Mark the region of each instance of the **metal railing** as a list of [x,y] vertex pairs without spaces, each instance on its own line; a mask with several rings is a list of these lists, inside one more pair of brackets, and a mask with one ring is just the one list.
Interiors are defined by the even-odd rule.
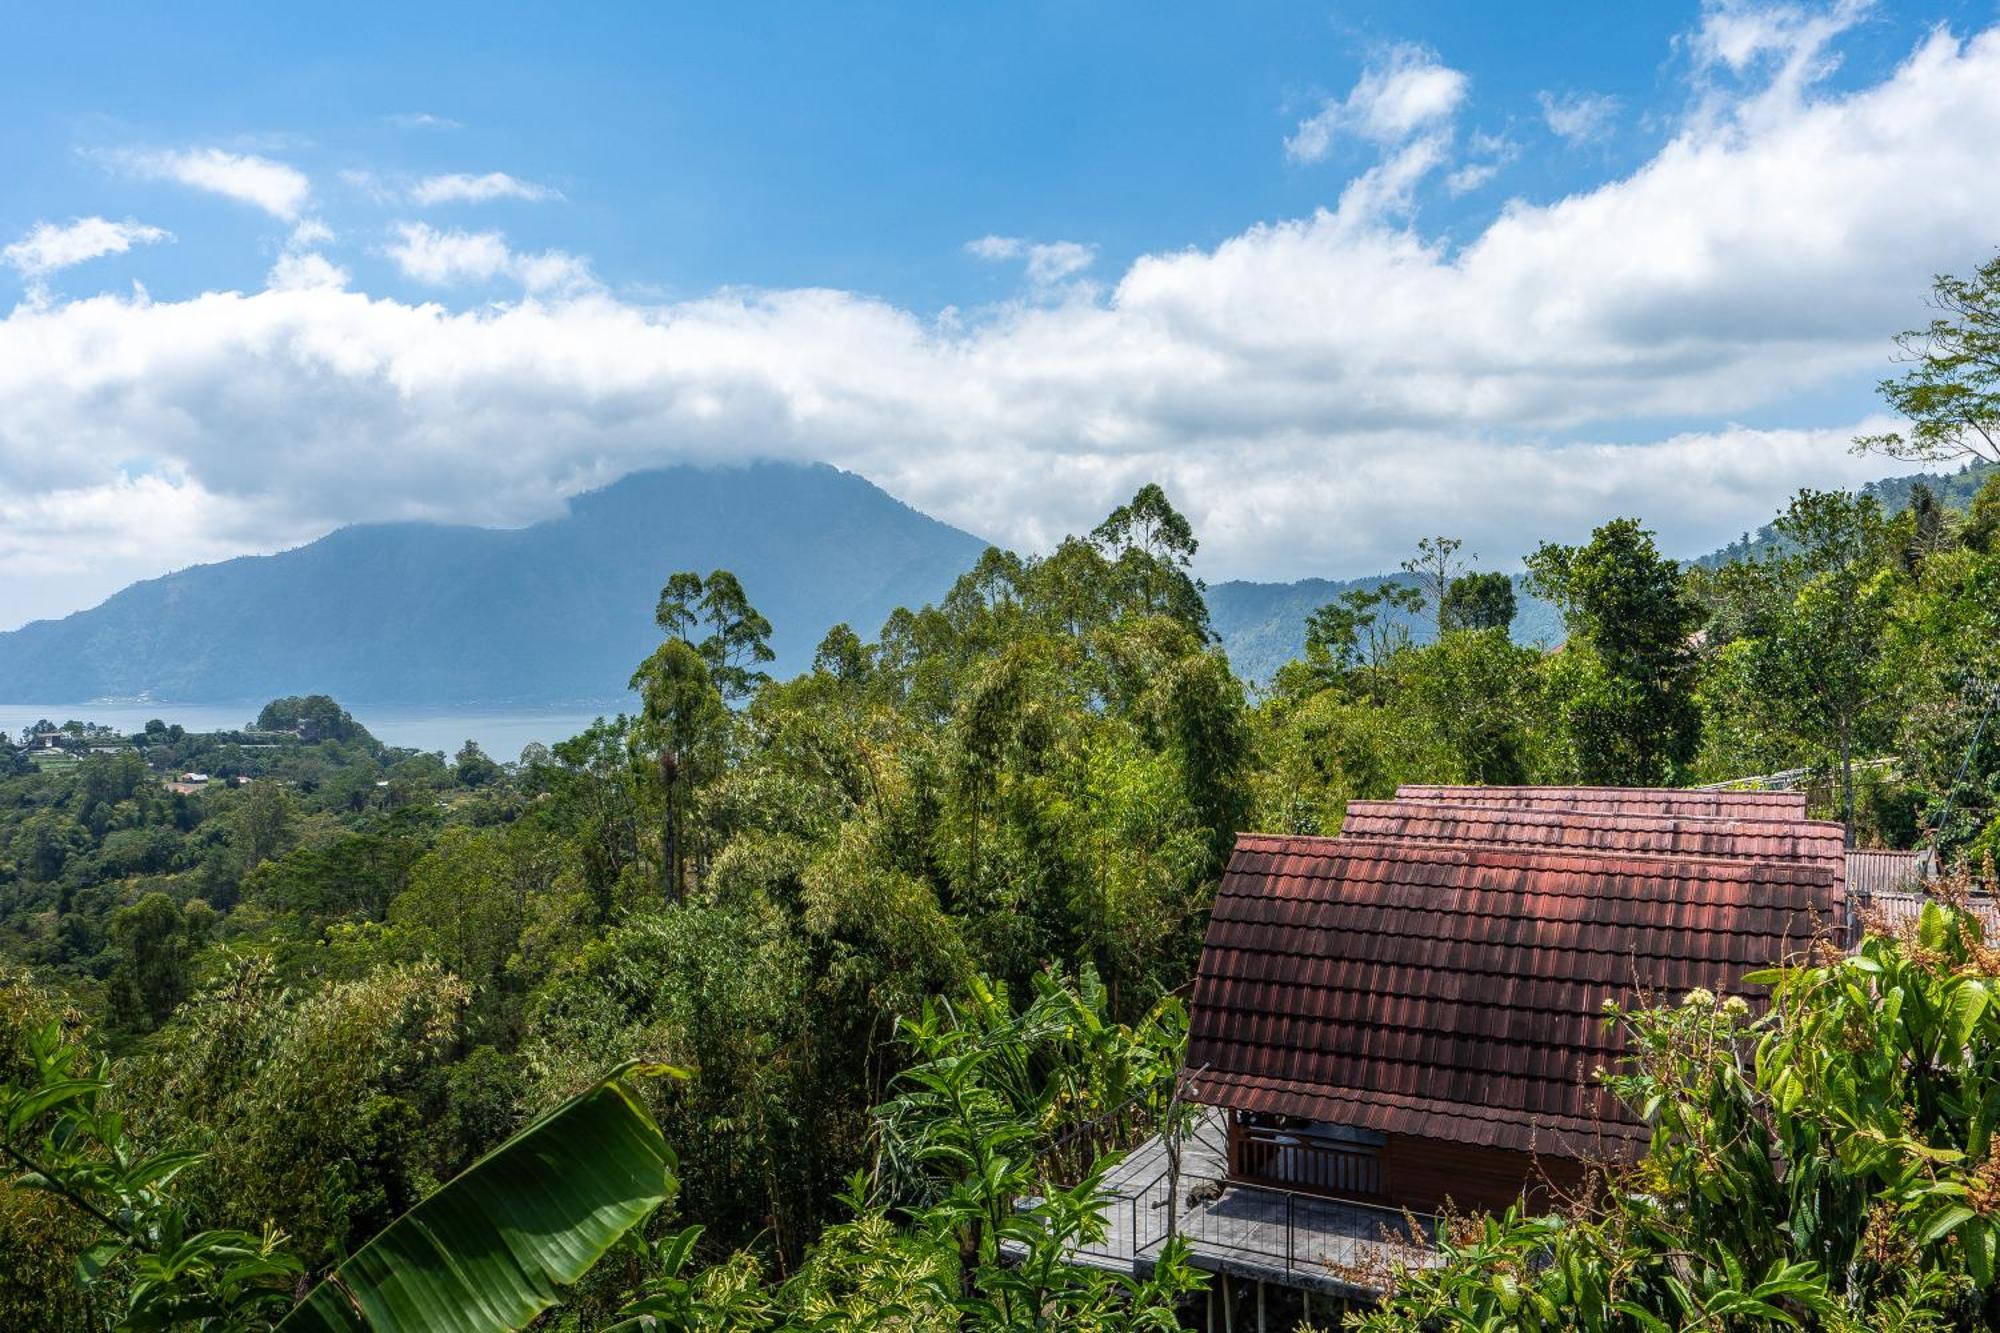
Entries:
[[1382,1166],[1380,1147],[1253,1125],[1238,1125],[1233,1128],[1229,1144],[1231,1176],[1280,1188],[1352,1198],[1379,1198],[1383,1193]]
[[1182,1198],[1172,1199],[1164,1171],[1118,1200],[1126,1210],[1135,1259],[1159,1248],[1170,1235],[1169,1209],[1176,1213],[1171,1230],[1197,1249],[1243,1255],[1286,1273],[1339,1278],[1384,1273],[1397,1264],[1421,1263],[1436,1251],[1439,1218],[1364,1201],[1344,1199],[1205,1175],[1183,1175],[1179,1182]]

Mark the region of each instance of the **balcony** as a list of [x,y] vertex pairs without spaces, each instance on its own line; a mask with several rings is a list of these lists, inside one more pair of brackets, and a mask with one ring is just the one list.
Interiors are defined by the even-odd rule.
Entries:
[[[1357,1194],[1379,1191],[1378,1163],[1371,1153],[1301,1144],[1285,1135],[1266,1139],[1256,1130],[1232,1143],[1222,1114],[1208,1111],[1183,1149],[1178,1198],[1169,1190],[1165,1144],[1153,1137],[1125,1157],[1105,1178],[1107,1234],[1075,1254],[1077,1263],[1128,1273],[1148,1272],[1171,1230],[1187,1241],[1195,1267],[1346,1299],[1373,1297],[1382,1291],[1395,1268],[1434,1264],[1438,1219],[1359,1198],[1328,1197],[1347,1186]],[[1231,1172],[1232,1157],[1254,1171]],[[1309,1183],[1322,1193],[1291,1187]],[[1291,1184],[1271,1183],[1283,1175]]]

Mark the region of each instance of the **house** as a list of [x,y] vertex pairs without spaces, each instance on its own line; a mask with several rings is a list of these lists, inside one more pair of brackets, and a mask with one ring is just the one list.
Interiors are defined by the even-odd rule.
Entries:
[[1182,1188],[1162,1187],[1167,1145],[1149,1142],[1113,1170],[1109,1235],[1080,1261],[1143,1269],[1169,1229],[1190,1241],[1193,1263],[1254,1284],[1260,1312],[1269,1286],[1287,1300],[1368,1296],[1392,1262],[1425,1262],[1440,1210],[1497,1210],[1524,1198],[1534,1204],[1579,1187],[1593,1164],[1632,1159],[1649,1136],[1598,1079],[1623,1053],[1623,1030],[1605,1019],[1606,1006],[1673,1000],[1698,990],[1760,1003],[1744,974],[1849,932],[1842,827],[1808,820],[1800,793],[1409,787],[1392,801],[1354,802],[1340,838],[1242,834],[1220,884],[1192,993],[1183,1095],[1204,1109],[1176,1173]]
[[[1741,975],[1803,949],[1822,931],[1845,926],[1840,871],[1822,862],[1654,855],[1587,849],[1528,850],[1503,844],[1343,838],[1241,838],[1217,898],[1194,992],[1187,1064],[1191,1099],[1227,1112],[1231,1178],[1311,1191],[1334,1181],[1342,1192],[1403,1209],[1500,1208],[1524,1196],[1577,1185],[1587,1162],[1631,1156],[1647,1138],[1594,1076],[1622,1054],[1622,1034],[1602,1013],[1643,993],[1673,998],[1696,989],[1754,998]],[[1335,1172],[1320,1157],[1346,1159]]]
[[1406,784],[1398,788],[1397,799],[1511,809],[1569,810],[1695,817],[1748,817],[1757,815],[1784,820],[1805,820],[1808,811],[1804,791],[1697,790],[1595,787],[1537,787],[1519,786],[1461,787]]

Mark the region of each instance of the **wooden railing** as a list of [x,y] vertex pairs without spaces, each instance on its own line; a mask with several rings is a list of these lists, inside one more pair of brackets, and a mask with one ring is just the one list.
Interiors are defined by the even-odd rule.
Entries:
[[1230,1126],[1229,1173],[1236,1179],[1267,1184],[1278,1188],[1353,1199],[1380,1198],[1386,1193],[1380,1149],[1370,1145],[1352,1143],[1290,1131],[1237,1123]]

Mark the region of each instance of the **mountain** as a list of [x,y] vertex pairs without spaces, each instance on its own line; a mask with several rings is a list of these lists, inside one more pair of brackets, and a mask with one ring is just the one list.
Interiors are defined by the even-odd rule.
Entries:
[[[1250,680],[1268,682],[1279,667],[1303,653],[1306,617],[1350,588],[1373,588],[1405,576],[1383,575],[1347,581],[1307,579],[1291,583],[1223,582],[1206,590],[1212,621],[1237,672]],[[1893,516],[1907,507],[1916,484],[1927,484],[1946,508],[1963,512],[1984,483],[2000,466],[1976,461],[1950,474],[1915,473],[1880,479],[1860,487],[1859,494],[1873,497]],[[1529,594],[1518,575],[1514,580],[1518,609],[1511,636],[1523,644],[1555,644],[1565,637],[1560,612],[1554,605]],[[1687,563],[1711,568],[1765,554],[1777,544],[1776,531],[1769,525]],[[1410,617],[1396,613],[1418,642],[1429,641],[1434,624],[1428,616]]]
[[[1930,488],[1944,508],[1964,512],[1989,477],[2000,470],[2000,465],[1973,460],[1954,473],[1940,474],[1915,473],[1881,479],[1862,486],[1857,493],[1875,498],[1885,512],[1891,515],[1899,514],[1908,507],[1914,489],[1920,483]],[[1745,533],[1738,540],[1691,562],[1708,568],[1718,568],[1733,561],[1761,558],[1780,546],[1776,528],[1766,523],[1753,534]]]
[[258,701],[287,693],[328,692],[346,704],[481,707],[621,704],[631,670],[659,641],[651,615],[662,582],[675,570],[729,568],[772,623],[777,672],[803,671],[824,631],[843,619],[871,638],[891,609],[936,600],[985,547],[981,540],[908,507],[858,476],[823,465],[759,464],[736,468],[677,467],[641,473],[572,500],[565,517],[513,530],[416,523],[356,525],[290,551],[196,567],[129,586],[95,608],[0,635],[0,699],[65,701],[144,697],[169,702]]
[[[1345,581],[1311,578],[1289,583],[1231,581],[1210,585],[1206,592],[1213,627],[1220,636],[1234,671],[1248,679],[1268,683],[1279,667],[1303,653],[1305,621],[1313,612],[1349,589],[1372,589],[1391,582],[1408,582],[1404,575],[1380,575]],[[1522,644],[1555,644],[1565,636],[1558,608],[1526,591],[1522,577],[1513,579],[1518,609],[1511,636]],[[1435,624],[1428,612],[1413,617],[1401,612],[1389,612],[1388,619],[1404,624],[1418,643],[1432,638]]]
[[[773,624],[774,672],[803,671],[826,628],[843,620],[871,638],[892,609],[937,600],[984,549],[983,541],[904,505],[862,478],[827,466],[766,463],[734,468],[677,467],[641,473],[572,500],[564,517],[514,530],[411,523],[350,526],[292,551],[196,567],[130,586],[93,609],[0,634],[0,699],[55,702],[146,698],[168,703],[257,702],[284,694],[329,693],[346,704],[447,709],[624,705],[630,671],[658,640],[651,613],[661,583],[673,570],[729,568]],[[1305,618],[1350,587],[1376,587],[1401,575],[1343,581],[1221,582],[1207,589],[1212,621],[1237,672],[1261,682],[1302,651]],[[1944,477],[1895,476],[1864,487],[1894,513],[1920,479],[1961,510],[1992,468],[1981,467]],[[1516,641],[1554,644],[1564,635],[1556,608],[1528,594],[1517,577]],[[1712,565],[1770,545],[1768,528],[1698,560]],[[1428,616],[1406,620],[1418,642],[1431,635]]]

